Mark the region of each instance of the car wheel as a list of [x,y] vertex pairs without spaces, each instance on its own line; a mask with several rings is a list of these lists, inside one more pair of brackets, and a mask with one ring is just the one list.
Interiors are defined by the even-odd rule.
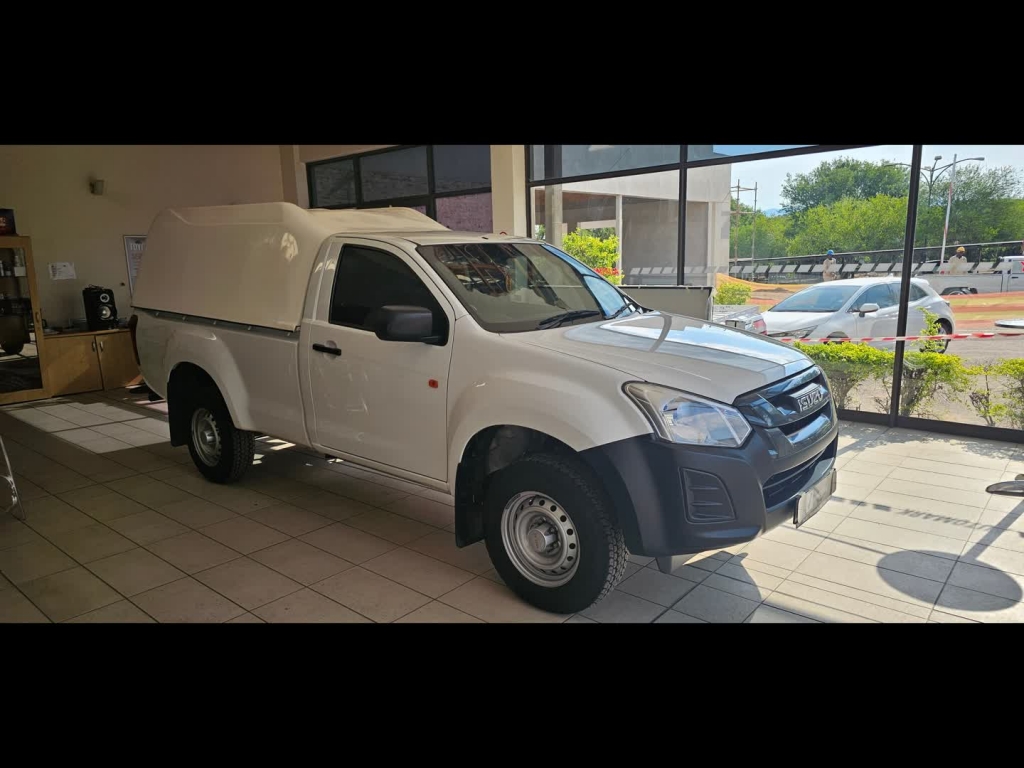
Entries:
[[24,347],[24,343],[20,342],[11,342],[0,345],[5,355],[16,355],[20,354]]
[[[952,328],[948,321],[941,320],[937,322],[940,330],[938,335],[948,335],[953,333]],[[945,353],[948,349],[950,342],[949,338],[944,340],[938,340],[934,342],[938,346],[936,350],[940,353]]]
[[503,581],[524,600],[541,609],[558,614],[570,614],[584,610],[607,595],[624,574],[627,553],[622,533],[615,520],[611,501],[589,469],[576,459],[544,454],[529,455],[501,470],[489,485],[485,505],[485,542],[492,561]]
[[255,451],[255,438],[253,433],[236,429],[220,393],[211,388],[203,388],[192,397],[189,412],[189,453],[195,465],[206,478],[216,483],[225,483],[237,481],[252,464]]

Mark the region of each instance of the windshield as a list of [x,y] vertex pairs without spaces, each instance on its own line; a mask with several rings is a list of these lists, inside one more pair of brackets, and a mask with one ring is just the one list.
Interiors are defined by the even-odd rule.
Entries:
[[441,277],[482,327],[494,332],[521,332],[580,322],[592,322],[623,314],[638,307],[597,273],[551,246],[539,243],[465,243],[421,246],[417,249],[428,263]]
[[804,312],[827,313],[839,311],[854,294],[859,290],[860,286],[836,285],[814,287],[803,290],[787,298],[769,310],[773,312]]

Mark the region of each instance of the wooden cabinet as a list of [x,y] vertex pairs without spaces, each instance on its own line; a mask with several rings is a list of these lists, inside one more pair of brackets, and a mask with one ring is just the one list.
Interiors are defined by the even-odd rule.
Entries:
[[48,353],[47,369],[49,386],[52,397],[104,389],[94,336],[70,335],[67,336],[53,336],[47,339]]
[[51,397],[93,391],[114,389],[127,386],[139,379],[139,371],[135,359],[130,333],[124,330],[89,333],[57,334],[47,338],[48,359],[46,369]]

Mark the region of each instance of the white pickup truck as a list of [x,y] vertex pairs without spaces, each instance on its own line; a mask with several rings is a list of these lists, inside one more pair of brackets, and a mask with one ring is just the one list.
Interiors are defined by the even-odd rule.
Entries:
[[187,444],[196,466],[211,482],[233,482],[253,463],[254,435],[269,435],[455,496],[456,542],[462,547],[483,539],[500,577],[526,601],[547,610],[566,614],[584,609],[605,595],[623,575],[628,553],[654,557],[667,570],[675,557],[744,543],[786,520],[800,524],[820,509],[834,491],[838,424],[825,375],[803,353],[759,334],[645,308],[585,266],[548,244],[523,238],[453,232],[411,209],[326,211],[275,203],[167,210],[153,221],[133,300],[135,341],[145,380],[168,401],[172,444]]

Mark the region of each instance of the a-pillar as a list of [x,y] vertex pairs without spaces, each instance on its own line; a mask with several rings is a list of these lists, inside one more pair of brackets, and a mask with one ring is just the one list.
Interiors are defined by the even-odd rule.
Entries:
[[529,235],[527,231],[527,208],[526,159],[524,145],[490,145],[491,165],[491,183],[493,230],[497,233],[503,232],[511,236],[525,237]]

